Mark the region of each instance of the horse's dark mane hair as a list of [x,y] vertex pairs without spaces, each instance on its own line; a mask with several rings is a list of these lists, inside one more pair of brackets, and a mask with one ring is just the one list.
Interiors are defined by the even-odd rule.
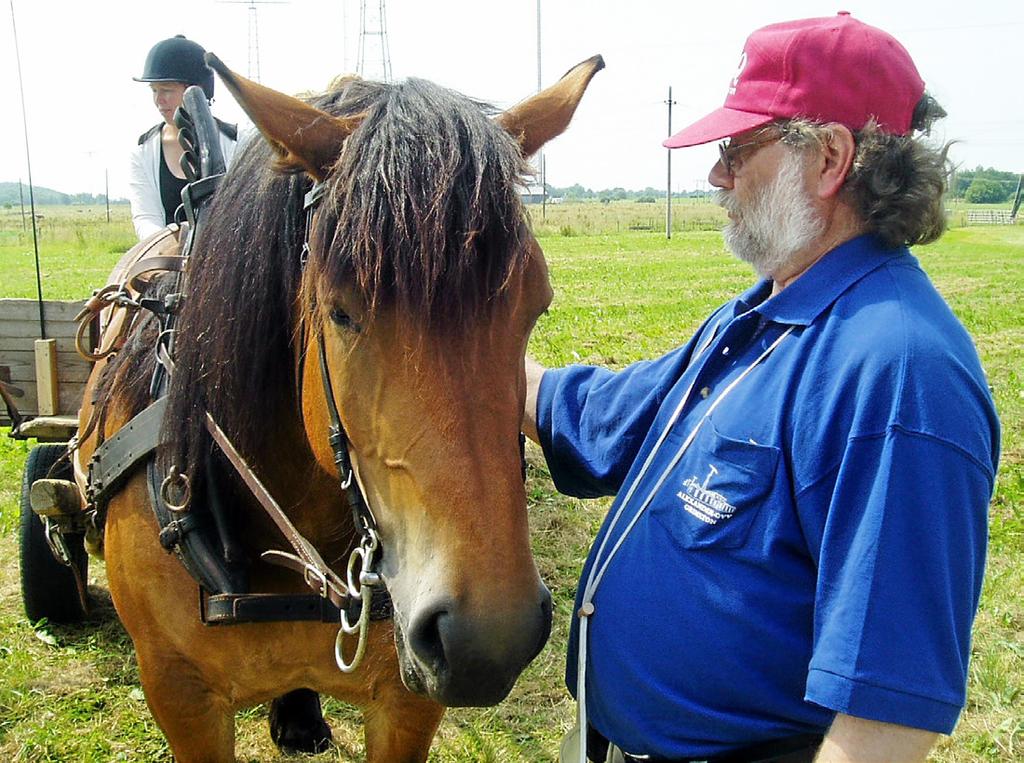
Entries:
[[302,278],[299,257],[306,226],[301,202],[312,183],[306,175],[274,172],[272,150],[258,136],[239,146],[233,165],[217,193],[189,264],[185,303],[179,320],[164,437],[171,445],[174,459],[196,469],[208,440],[201,427],[205,410],[210,412],[246,457],[254,459],[283,416],[298,421],[295,370],[296,317],[312,306],[302,300],[345,283],[355,288],[372,320],[373,312],[390,306],[430,330],[460,330],[496,303],[513,273],[525,263],[524,216],[517,190],[527,169],[513,140],[490,119],[482,105],[420,79],[391,84],[348,79],[326,94],[308,99],[315,106],[334,115],[367,114],[349,138],[326,181],[327,192],[316,214],[306,288],[300,293]]
[[401,313],[439,328],[460,327],[471,321],[502,288],[525,254],[521,239],[524,216],[517,190],[527,169],[513,140],[484,114],[487,107],[424,80],[411,79],[395,86],[352,79],[346,87],[342,110],[347,113],[366,113],[366,118],[347,143],[332,172],[327,213],[319,217],[313,239],[331,244],[316,248],[310,265],[332,284],[354,283],[371,316],[378,307],[393,307]]

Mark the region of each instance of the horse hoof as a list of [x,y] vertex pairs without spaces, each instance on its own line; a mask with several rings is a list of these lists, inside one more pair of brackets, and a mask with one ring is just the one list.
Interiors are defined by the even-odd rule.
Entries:
[[269,721],[271,737],[276,746],[284,753],[298,753],[315,754],[328,750],[332,741],[332,731],[324,720],[318,695],[310,689],[298,689],[276,699],[270,704]]

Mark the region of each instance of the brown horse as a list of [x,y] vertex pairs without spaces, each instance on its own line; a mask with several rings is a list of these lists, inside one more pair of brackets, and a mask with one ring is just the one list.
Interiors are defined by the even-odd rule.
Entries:
[[[359,534],[341,488],[328,435],[332,398],[348,436],[348,451],[380,537],[379,572],[393,602],[393,619],[370,624],[364,659],[353,672],[341,672],[334,660],[338,623],[284,622],[208,626],[201,622],[199,589],[178,559],[161,546],[144,473],[134,474],[108,505],[104,552],[114,604],[135,645],[146,700],[179,762],[234,760],[234,712],[286,694],[301,703],[317,702],[312,689],[362,707],[367,761],[424,761],[445,706],[495,704],[502,699],[548,638],[552,604],[530,554],[519,439],[525,389],[524,356],[531,328],[552,297],[545,262],[526,224],[518,193],[529,156],[565,129],[592,75],[604,65],[597,56],[573,69],[556,85],[492,119],[478,103],[421,80],[386,85],[346,78],[324,95],[304,102],[258,86],[211,62],[267,140],[249,140],[220,187],[188,264],[158,461],[189,473],[195,505],[214,476],[234,518],[232,563],[245,569],[252,592],[307,592],[301,576],[265,562],[262,551],[283,546],[280,534],[212,445],[203,421],[209,412],[303,535],[340,574]],[[122,351],[96,368],[81,416],[84,438],[74,458],[80,475],[101,436],[109,436],[146,405],[153,366],[154,320],[142,321]],[[307,226],[301,200],[314,179],[326,189]],[[93,399],[105,401],[101,425],[88,431]]]

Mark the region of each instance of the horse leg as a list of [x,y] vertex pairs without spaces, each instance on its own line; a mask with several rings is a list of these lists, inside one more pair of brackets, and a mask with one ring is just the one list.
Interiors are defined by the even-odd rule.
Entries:
[[274,699],[270,705],[269,718],[271,738],[282,752],[291,753],[321,753],[328,748],[332,739],[331,729],[324,720],[318,694],[310,689],[297,689]]
[[444,707],[430,700],[409,693],[399,686],[398,691],[389,694],[386,699],[379,697],[363,710],[366,763],[422,763],[426,760],[438,726],[445,711]]
[[206,684],[187,660],[162,654],[152,658],[137,649],[140,678],[150,710],[166,738],[177,763],[233,763],[235,738],[234,711],[226,699],[214,693]]

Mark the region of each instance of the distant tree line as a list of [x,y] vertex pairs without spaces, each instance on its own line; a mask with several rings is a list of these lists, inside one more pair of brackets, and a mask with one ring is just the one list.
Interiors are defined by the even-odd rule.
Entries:
[[955,198],[959,198],[969,203],[1001,203],[1011,200],[1016,190],[1019,178],[1019,174],[979,166],[973,170],[962,170],[956,172],[950,187],[950,195]]
[[[589,200],[605,201],[628,200],[650,203],[666,198],[664,189],[656,189],[649,186],[641,190],[629,190],[619,187],[595,191],[577,184],[568,187],[560,188],[547,185],[547,197],[563,198],[570,201]],[[704,197],[708,192],[694,191],[672,193],[674,198]]]
[[[93,205],[106,204],[106,195],[85,193],[68,194],[44,187],[34,185],[33,192],[34,200],[37,205]],[[15,182],[0,182],[0,205],[7,206],[19,206],[22,199],[27,207],[29,203],[29,190],[26,184],[22,184],[19,194],[19,184]],[[110,203],[125,203],[124,199],[112,199]]]

